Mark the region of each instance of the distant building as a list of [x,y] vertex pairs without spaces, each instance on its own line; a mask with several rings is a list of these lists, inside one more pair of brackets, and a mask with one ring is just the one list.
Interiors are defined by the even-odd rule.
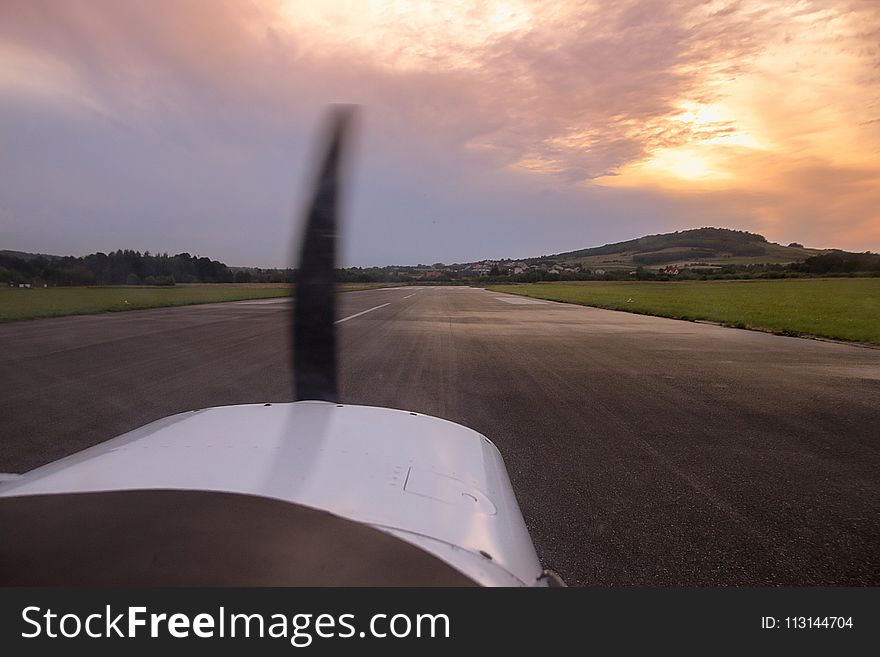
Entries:
[[668,265],[662,269],[661,273],[674,276],[679,274],[681,269],[676,265]]

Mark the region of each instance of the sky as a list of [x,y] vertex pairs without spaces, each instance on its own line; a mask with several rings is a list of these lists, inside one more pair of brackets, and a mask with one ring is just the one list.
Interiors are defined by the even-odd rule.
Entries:
[[687,228],[714,226],[759,232],[772,241],[862,251],[880,251],[880,1],[832,0],[710,2],[653,0],[603,2],[335,0],[2,0],[0,9],[0,248],[66,255],[123,249],[211,256],[233,266],[288,266],[308,194],[327,106],[335,102],[360,105],[347,163],[342,264],[361,266],[466,261],[537,256]]

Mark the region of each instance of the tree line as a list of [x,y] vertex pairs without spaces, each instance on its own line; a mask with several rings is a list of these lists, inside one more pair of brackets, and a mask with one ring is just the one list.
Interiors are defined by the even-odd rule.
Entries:
[[[56,286],[109,285],[173,285],[177,283],[295,283],[297,270],[272,268],[231,268],[219,261],[183,253],[174,255],[142,253],[132,250],[118,250],[107,254],[101,252],[81,257],[66,257],[21,255],[0,252],[0,282],[15,284],[27,283]],[[673,280],[751,278],[780,278],[810,276],[848,276],[857,275],[880,276],[880,254],[866,253],[832,252],[790,264],[730,264],[719,267],[696,264],[683,268],[675,275],[649,269],[637,262],[635,270],[625,269],[556,273],[537,268],[515,275],[494,266],[489,276],[476,279],[487,282],[529,282],[567,280]],[[409,282],[424,281],[424,265],[417,266],[355,267],[337,269],[337,282]],[[438,283],[472,278],[455,269],[443,269],[431,280]]]
[[48,257],[40,255],[24,258],[7,254],[0,254],[0,281],[12,283],[34,283],[61,286],[137,284],[156,285],[173,285],[178,282],[185,283],[227,283],[235,281],[233,273],[224,263],[205,257],[199,257],[184,253],[174,255],[142,253],[134,250],[118,250],[107,254],[100,252],[81,257]]

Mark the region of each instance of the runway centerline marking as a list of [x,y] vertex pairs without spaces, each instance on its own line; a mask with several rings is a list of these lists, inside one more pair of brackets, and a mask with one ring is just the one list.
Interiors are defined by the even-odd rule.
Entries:
[[360,312],[354,314],[344,318],[335,321],[334,324],[338,324],[352,319],[373,311],[384,307],[390,305],[390,302],[388,302]]
[[403,299],[407,299],[413,297],[411,296],[415,296],[416,293],[413,293],[407,296],[403,297]]

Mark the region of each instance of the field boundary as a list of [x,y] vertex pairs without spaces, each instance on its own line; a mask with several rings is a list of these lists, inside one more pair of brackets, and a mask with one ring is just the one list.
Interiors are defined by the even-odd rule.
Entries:
[[[124,312],[248,301],[277,299],[296,295],[289,284],[265,285],[203,284],[182,284],[178,286],[102,286],[62,287],[0,290],[0,324],[75,316],[95,315]],[[356,292],[399,286],[392,284],[362,284],[340,283],[338,289],[340,293]],[[11,305],[4,305],[4,296],[19,295],[35,295],[26,300],[32,302],[31,307],[17,308]],[[107,295],[102,299],[81,299],[78,306],[76,300],[60,299],[58,293],[74,295],[78,292],[99,295],[102,291]],[[56,300],[64,302],[56,306],[48,305],[41,306],[35,301],[44,302],[48,299],[38,296],[48,292],[56,296]],[[131,301],[124,299],[128,290],[141,297]],[[216,290],[229,290],[229,298],[223,298],[217,294]],[[210,293],[200,299],[197,295],[199,290]],[[156,297],[143,298],[151,292],[156,292]]]

